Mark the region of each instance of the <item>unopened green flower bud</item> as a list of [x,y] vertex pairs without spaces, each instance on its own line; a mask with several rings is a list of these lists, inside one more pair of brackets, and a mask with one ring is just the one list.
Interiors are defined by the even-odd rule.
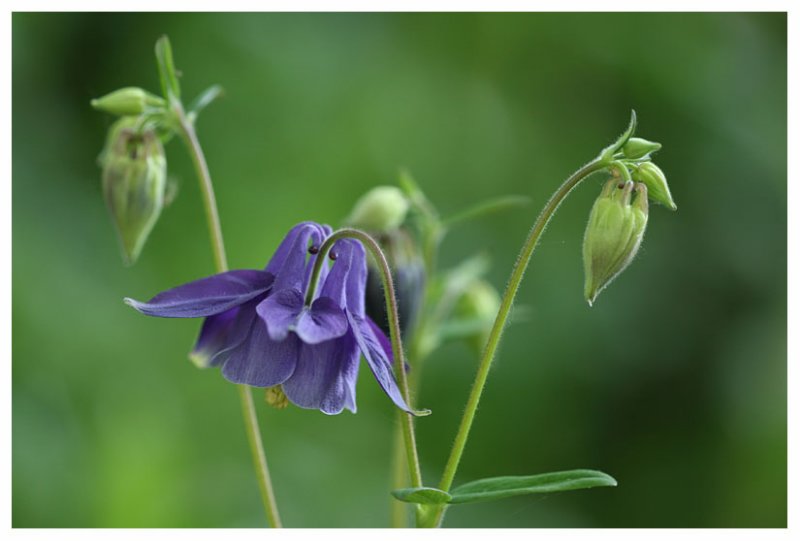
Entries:
[[136,118],[126,117],[119,120],[112,126],[106,147],[101,157],[103,194],[119,237],[125,262],[130,265],[136,261],[163,208],[166,183],[166,160],[163,148],[156,134],[151,131],[139,132],[136,128]]
[[[584,294],[587,301],[591,306],[600,292],[630,264],[639,249],[646,227],[648,216],[647,186],[640,183],[635,184],[630,181],[622,183],[612,179],[607,182],[591,211],[583,242],[583,253],[585,276]],[[636,192],[635,199],[631,202],[634,189]]]
[[652,142],[641,138],[631,137],[624,145],[622,149],[624,156],[629,159],[639,159],[648,156],[650,153],[658,151],[662,145],[656,142]]
[[165,101],[161,98],[137,87],[126,87],[112,92],[100,98],[91,100],[91,104],[95,109],[121,116],[137,116],[151,109],[164,107]]
[[392,186],[379,186],[372,189],[361,197],[356,203],[347,222],[351,226],[373,232],[382,233],[397,229],[404,221],[410,205],[406,196],[399,188]]
[[662,170],[652,162],[646,162],[641,164],[633,171],[632,176],[635,181],[643,183],[647,186],[649,198],[673,211],[678,210],[671,195],[666,178]]
[[466,342],[479,354],[485,346],[501,304],[501,298],[497,290],[489,283],[482,279],[476,279],[466,288],[456,304],[455,311],[456,321],[461,321],[472,329],[466,336]]

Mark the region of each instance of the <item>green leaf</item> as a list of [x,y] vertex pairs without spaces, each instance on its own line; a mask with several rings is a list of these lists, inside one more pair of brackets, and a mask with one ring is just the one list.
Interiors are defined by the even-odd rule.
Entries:
[[404,502],[430,505],[443,504],[447,503],[451,500],[451,495],[444,491],[435,488],[425,487],[411,488],[400,489],[392,491],[392,495],[397,499]]
[[455,504],[488,501],[522,495],[541,493],[547,493],[606,486],[617,486],[616,480],[603,472],[592,470],[572,470],[528,476],[509,476],[484,479],[471,482],[462,485],[451,491],[450,504]]
[[155,50],[162,90],[168,101],[180,99],[180,87],[178,81],[173,59],[172,50],[168,36],[163,36],[156,41]]

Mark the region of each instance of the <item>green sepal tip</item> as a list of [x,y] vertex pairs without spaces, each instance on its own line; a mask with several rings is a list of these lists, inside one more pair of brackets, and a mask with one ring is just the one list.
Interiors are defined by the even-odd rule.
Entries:
[[631,110],[631,116],[628,127],[618,138],[614,143],[603,150],[600,155],[600,161],[605,164],[610,164],[613,160],[616,153],[620,151],[625,144],[634,134],[637,124],[637,116],[635,110]]

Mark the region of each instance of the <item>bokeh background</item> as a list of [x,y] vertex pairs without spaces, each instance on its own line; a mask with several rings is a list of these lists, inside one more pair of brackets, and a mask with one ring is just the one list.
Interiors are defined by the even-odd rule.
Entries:
[[[180,180],[179,199],[163,214],[137,266],[124,269],[102,197],[96,160],[112,118],[91,110],[88,100],[125,85],[159,89],[152,49],[160,34],[170,35],[188,98],[214,82],[225,86],[226,97],[203,113],[198,127],[214,179],[232,268],[262,267],[289,226],[306,219],[338,224],[359,195],[376,184],[395,183],[399,168],[407,167],[445,215],[503,193],[528,195],[532,204],[465,225],[449,236],[440,256],[444,267],[480,251],[492,256],[491,282],[502,289],[525,233],[547,197],[564,178],[623,130],[632,107],[640,114],[639,134],[664,144],[656,159],[668,176],[679,212],[653,207],[643,250],[633,265],[589,309],[582,298],[581,242],[586,218],[603,178],[588,181],[569,198],[545,235],[518,297],[525,317],[508,330],[483,400],[457,482],[503,474],[526,474],[583,467],[605,470],[618,478],[619,487],[456,507],[447,515],[447,526],[540,527],[777,527],[786,526],[786,103],[786,15],[776,14],[13,14],[13,525],[17,527],[207,527],[264,525],[235,389],[215,371],[199,371],[186,359],[200,322],[144,318],[122,303],[214,272],[199,195],[189,160],[178,140],[167,145],[170,172]],[[328,417],[316,411],[270,409],[259,400],[259,413],[283,519],[288,526],[382,526],[388,522],[388,470],[395,411],[363,368],[357,413]],[[428,483],[438,480],[477,362],[469,348],[453,343],[429,361],[419,404],[435,412],[417,423],[420,450]]]

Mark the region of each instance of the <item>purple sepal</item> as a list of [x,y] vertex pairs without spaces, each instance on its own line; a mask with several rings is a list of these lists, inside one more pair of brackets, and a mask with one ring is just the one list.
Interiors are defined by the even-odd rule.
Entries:
[[202,369],[214,365],[213,358],[226,347],[227,341],[236,320],[239,311],[239,307],[235,307],[219,314],[207,317],[204,321],[197,341],[189,356],[193,363]]
[[251,309],[249,331],[245,339],[236,346],[220,354],[225,357],[222,372],[223,376],[231,382],[259,387],[271,387],[282,383],[288,379],[294,371],[298,359],[301,343],[298,337],[294,335],[287,336],[285,340],[275,341],[270,338],[263,320],[256,315],[255,309]]
[[191,282],[160,293],[147,302],[140,302],[126,297],[125,302],[143,314],[151,316],[174,318],[184,318],[205,317],[215,315],[240,305],[266,292],[273,283],[274,277],[268,272],[256,270],[233,270]]
[[318,409],[329,415],[339,414],[344,408],[356,412],[355,392],[359,363],[359,351],[352,332],[348,332],[344,336],[315,345],[303,344],[295,371],[291,377],[283,383],[283,390],[291,402],[303,408]]
[[375,335],[367,322],[357,315],[346,311],[347,315],[354,333],[356,341],[374,376],[383,390],[398,407],[409,413],[413,413],[404,400],[392,373],[392,364],[379,340]]

